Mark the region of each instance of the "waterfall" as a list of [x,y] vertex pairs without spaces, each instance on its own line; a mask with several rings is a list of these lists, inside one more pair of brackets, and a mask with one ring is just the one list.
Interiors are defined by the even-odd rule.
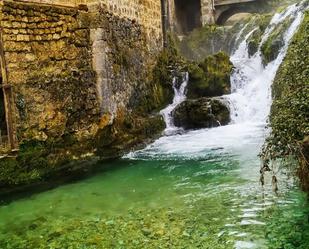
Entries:
[[[266,29],[262,37],[260,45],[257,53],[250,57],[248,52],[247,41],[255,29],[248,33],[230,58],[235,68],[231,78],[231,84],[232,94],[224,96],[227,103],[230,107],[231,117],[231,124],[224,126],[220,126],[215,128],[190,131],[180,136],[166,136],[162,137],[142,150],[133,152],[127,155],[128,158],[179,158],[193,158],[204,159],[217,153],[228,153],[246,158],[251,152],[255,159],[267,135],[266,126],[271,105],[271,86],[277,71],[285,56],[290,42],[293,36],[301,22],[303,17],[303,7],[301,3],[298,5],[292,5],[281,13],[274,15],[269,25]],[[262,59],[261,48],[263,44],[280,23],[286,20],[288,17],[291,23],[284,33],[283,38],[284,43],[276,59],[264,66]],[[188,78],[182,83],[181,89],[176,87],[176,82],[174,82],[175,97],[173,103],[161,112],[165,119],[167,124],[166,134],[174,135],[177,130],[173,124],[171,114],[175,107],[185,99],[185,89]],[[242,173],[246,177],[253,174],[249,168],[242,168]],[[260,168],[260,162],[257,162],[257,168]]]
[[187,72],[183,75],[182,82],[179,87],[179,85],[175,76],[173,79],[173,84],[174,96],[172,104],[168,105],[167,107],[160,111],[160,113],[163,117],[166,124],[166,128],[164,132],[165,135],[170,135],[174,134],[180,130],[180,128],[176,127],[174,124],[172,114],[173,110],[181,103],[186,99],[186,93],[185,95],[187,85],[189,80],[189,75]]
[[[252,30],[245,38],[231,57],[231,61],[234,63],[235,69],[231,77],[232,93],[231,95],[226,96],[230,104],[232,122],[236,124],[239,123],[249,122],[258,123],[266,123],[270,111],[271,101],[271,85],[275,77],[277,71],[285,56],[291,39],[296,31],[302,20],[303,15],[301,11],[302,5],[293,4],[281,13],[274,15],[269,25],[266,29],[262,37],[259,49],[256,54],[250,57],[248,51],[247,40],[256,29]],[[279,54],[276,59],[265,66],[263,64],[261,50],[262,45],[266,42],[269,37],[279,24],[286,20],[287,18],[291,18],[292,22],[288,29],[285,31],[283,39],[284,44],[280,50]]]

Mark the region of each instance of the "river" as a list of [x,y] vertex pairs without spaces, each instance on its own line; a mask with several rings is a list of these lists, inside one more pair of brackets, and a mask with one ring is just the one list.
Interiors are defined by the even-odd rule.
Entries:
[[[184,81],[180,88],[175,90],[174,103],[162,111],[167,123],[166,134],[143,150],[132,152],[121,159],[110,163],[113,168],[83,180],[14,201],[0,206],[0,248],[32,248],[205,248],[213,249],[244,248],[309,248],[309,239],[308,208],[305,195],[298,188],[288,170],[277,171],[267,175],[266,184],[262,187],[259,181],[260,160],[258,155],[268,133],[266,126],[271,104],[271,84],[288,48],[289,43],[302,19],[302,13],[297,5],[293,5],[281,13],[274,16],[262,39],[261,46],[278,24],[288,18],[292,18],[292,22],[285,32],[283,45],[277,58],[265,67],[259,51],[249,58],[246,42],[249,32],[230,58],[235,67],[232,77],[232,95],[223,96],[230,106],[232,121],[230,125],[186,132],[178,132],[171,119],[170,113],[177,104],[185,99],[185,90],[188,75],[184,75]],[[278,192],[274,193],[271,179],[274,173],[278,179]]]

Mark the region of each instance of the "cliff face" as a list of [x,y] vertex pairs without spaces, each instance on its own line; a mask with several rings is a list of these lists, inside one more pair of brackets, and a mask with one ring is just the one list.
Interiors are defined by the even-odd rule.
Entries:
[[308,148],[309,128],[309,104],[308,100],[309,96],[309,73],[308,69],[309,61],[309,49],[308,45],[309,37],[309,13],[307,10],[305,17],[301,26],[297,33],[294,37],[289,48],[287,55],[279,69],[273,84],[273,103],[271,113],[271,124],[272,132],[270,138],[268,139],[266,148],[267,154],[271,159],[282,158],[291,155],[297,158],[299,162],[298,174],[300,178],[304,190],[309,191],[309,152]]
[[[20,150],[16,160],[7,159],[0,161],[0,185],[5,186],[35,181],[69,162],[79,161],[95,156],[106,158],[117,157],[134,146],[159,135],[164,128],[163,119],[155,113],[168,102],[168,83],[160,81],[154,71],[162,47],[161,34],[157,26],[150,27],[146,22],[122,16],[109,11],[105,4],[96,4],[82,10],[74,8],[10,1],[3,1],[1,7],[1,16],[3,59],[2,67],[6,75],[6,83],[10,85],[11,91],[8,100],[12,107],[8,114],[12,117],[13,134]],[[150,5],[147,12],[157,12],[160,5]],[[160,24],[161,16],[154,15],[152,21]]]

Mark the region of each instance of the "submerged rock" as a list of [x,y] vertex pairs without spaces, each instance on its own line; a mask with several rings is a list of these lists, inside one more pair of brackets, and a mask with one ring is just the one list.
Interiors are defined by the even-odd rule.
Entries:
[[191,99],[187,100],[182,103],[177,107],[175,109],[172,114],[174,118],[174,124],[179,127],[184,127],[182,128],[187,129],[208,128],[217,127],[221,125],[227,125],[230,121],[230,113],[229,109],[223,102],[223,101],[218,98],[200,98],[198,99]]

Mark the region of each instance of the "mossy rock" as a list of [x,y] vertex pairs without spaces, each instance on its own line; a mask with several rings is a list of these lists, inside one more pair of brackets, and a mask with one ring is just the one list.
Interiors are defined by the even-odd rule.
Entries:
[[223,51],[229,54],[234,46],[233,42],[236,38],[237,34],[241,28],[241,24],[237,24],[230,28],[222,27],[214,25],[206,25],[201,28],[195,30],[181,41],[178,42],[177,45],[182,56],[190,60],[199,62],[203,60],[207,56]]
[[147,86],[142,89],[136,90],[135,93],[131,97],[130,102],[130,106],[133,106],[134,112],[141,113],[141,114],[157,112],[172,102],[174,94],[172,85],[173,77],[177,77],[177,72],[182,70],[184,62],[182,58],[178,54],[175,48],[168,49],[164,49],[159,55],[156,60],[156,65],[155,65],[147,82],[141,82],[138,86]]
[[104,127],[98,131],[96,139],[97,149],[97,155],[104,159],[116,158],[120,157],[134,148],[138,147],[143,146],[154,139],[158,138],[162,133],[165,128],[165,123],[161,115],[142,116],[135,114],[126,113],[124,118],[118,117],[113,123],[108,125]]
[[230,81],[230,77],[232,70],[233,66],[229,59],[228,55],[222,52],[220,52],[215,55],[209,56],[202,62],[200,64],[192,63],[188,66],[189,77],[188,90],[187,94],[188,98],[210,97],[219,96],[230,93],[230,88],[231,86]]
[[254,54],[258,52],[259,46],[262,39],[262,35],[263,35],[271,19],[272,15],[268,14],[260,14],[252,17],[249,22],[247,28],[247,32],[243,32],[245,33],[249,32],[255,28],[255,29],[249,37],[248,36],[247,43],[249,56],[253,56]]
[[292,21],[292,19],[286,19],[285,21],[280,24],[279,25],[274,32],[272,32],[268,39],[265,41],[266,42],[262,45],[261,50],[264,65],[266,65],[272,61],[276,59],[279,54],[281,49],[284,45],[284,36],[287,29],[290,25]]
[[263,34],[260,29],[257,29],[256,31],[252,33],[252,35],[248,38],[247,43],[249,56],[252,56],[257,53],[261,39],[262,34]]
[[186,129],[191,129],[208,128],[217,127],[221,125],[227,125],[230,121],[230,112],[228,107],[224,103],[224,102],[219,99],[213,98],[200,98],[195,100],[190,99],[185,101],[175,108],[172,114],[174,118],[174,124],[179,127]]

